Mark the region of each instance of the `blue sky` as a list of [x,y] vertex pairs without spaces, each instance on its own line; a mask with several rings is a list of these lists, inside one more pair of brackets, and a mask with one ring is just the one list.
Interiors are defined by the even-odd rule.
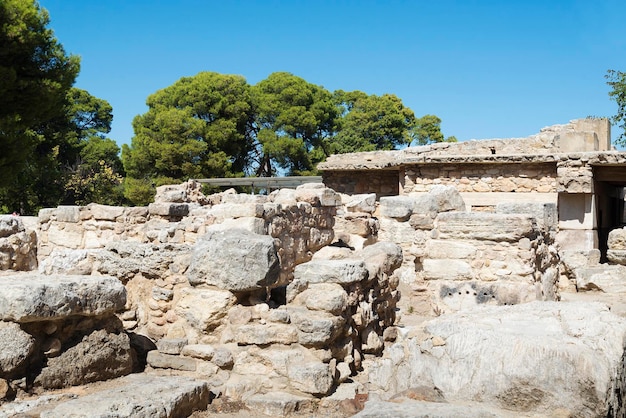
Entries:
[[[330,90],[360,90],[370,94],[395,93],[418,117],[429,113],[441,117],[443,134],[456,136],[459,140],[529,136],[546,126],[588,116],[610,116],[616,112],[616,104],[609,99],[605,76],[607,69],[626,71],[626,0],[572,1],[546,0],[506,1],[469,0],[401,1],[362,1],[144,0],[39,0],[40,5],[49,11],[53,30],[67,52],[81,56],[81,70],[76,86],[110,102],[114,110],[113,128],[109,136],[120,144],[131,142],[133,116],[146,112],[146,97],[184,77],[207,71],[242,75],[254,85],[273,72],[287,71]],[[613,127],[613,139],[620,133]]]

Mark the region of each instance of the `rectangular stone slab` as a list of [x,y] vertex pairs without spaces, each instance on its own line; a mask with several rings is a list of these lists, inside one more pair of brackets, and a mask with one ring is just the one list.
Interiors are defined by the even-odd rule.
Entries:
[[118,380],[115,388],[98,392],[62,403],[50,411],[46,411],[41,414],[41,418],[60,418],[99,417],[120,418],[125,417],[146,418],[154,418],[187,417],[195,410],[206,410],[209,400],[209,391],[207,383],[189,378],[173,376],[166,377],[138,374],[127,376]]
[[22,323],[51,320],[72,316],[98,316],[113,313],[124,308],[126,301],[126,291],[123,285],[117,278],[109,276],[62,275],[43,275],[27,273],[4,276],[0,276],[0,320]]

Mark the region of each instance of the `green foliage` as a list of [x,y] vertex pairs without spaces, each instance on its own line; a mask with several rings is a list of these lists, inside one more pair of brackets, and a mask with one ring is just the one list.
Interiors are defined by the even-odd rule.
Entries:
[[611,122],[619,126],[623,131],[615,142],[620,145],[626,145],[626,72],[617,71],[613,70],[609,70],[606,75],[607,83],[612,89],[609,93],[610,98],[616,101],[618,106],[617,113],[611,117]]
[[345,111],[340,124],[340,128],[333,145],[333,152],[338,153],[380,150],[390,150],[410,143],[410,129],[415,125],[415,117],[413,111],[403,105],[401,100],[395,95],[387,94],[380,96],[373,95],[369,96],[359,91],[347,93],[341,91],[334,93],[340,107]]
[[426,115],[414,121],[415,123],[410,132],[412,138],[412,142],[416,143],[416,145],[423,145],[431,143],[446,142],[457,142],[456,137],[452,136],[445,138],[441,131],[440,124],[441,126],[441,119],[434,115]]
[[46,27],[49,22],[48,13],[33,0],[2,0],[0,5],[0,136],[4,148],[0,156],[0,187],[14,185],[23,170],[32,170],[30,157],[44,138],[43,133],[49,123],[63,113],[66,96],[79,71],[79,57],[67,55],[51,30]]
[[240,76],[204,72],[192,77],[184,77],[172,85],[153,94],[147,100],[149,111],[135,118],[133,124],[135,134],[130,145],[122,146],[122,162],[128,177],[125,183],[125,197],[136,204],[144,204],[151,199],[150,193],[161,179],[167,178],[182,181],[190,178],[316,174],[316,165],[331,154],[375,150],[387,150],[409,145],[416,138],[420,143],[439,142],[444,140],[440,130],[441,119],[430,115],[417,119],[395,94],[369,95],[359,91],[345,92],[340,90],[333,93],[285,71],[274,73],[252,87]]

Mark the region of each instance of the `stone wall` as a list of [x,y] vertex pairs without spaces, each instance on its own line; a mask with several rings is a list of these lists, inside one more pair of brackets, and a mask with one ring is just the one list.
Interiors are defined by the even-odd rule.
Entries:
[[427,192],[432,186],[437,185],[455,186],[459,192],[480,192],[551,193],[557,190],[556,172],[555,163],[531,164],[506,164],[502,163],[484,164],[458,164],[406,165],[405,170],[405,178],[403,193],[408,194],[415,192]]
[[323,172],[323,181],[325,185],[334,190],[350,195],[354,194],[375,193],[378,197],[398,195],[400,191],[399,190],[400,179],[398,170],[390,170],[364,171],[355,171],[345,172],[341,171]]
[[402,281],[411,286],[412,308],[424,314],[436,314],[465,309],[480,304],[515,304],[537,300],[558,300],[559,260],[554,242],[556,225],[556,206],[548,204],[499,204],[494,213],[466,212],[464,202],[454,187],[436,186],[428,194],[417,197],[403,196],[381,198],[379,239],[400,243],[404,251],[404,264],[396,273]]

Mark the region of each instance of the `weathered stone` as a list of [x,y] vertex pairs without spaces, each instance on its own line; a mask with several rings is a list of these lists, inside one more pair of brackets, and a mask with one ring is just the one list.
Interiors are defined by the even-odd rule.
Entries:
[[202,332],[211,331],[221,324],[222,320],[226,315],[229,308],[235,304],[236,300],[235,296],[231,292],[224,290],[200,289],[186,289],[181,290],[181,298],[175,308],[175,313],[184,318],[195,329]]
[[232,352],[226,347],[221,346],[216,348],[212,360],[212,362],[216,365],[221,368],[230,368],[233,366],[234,360]]
[[291,384],[297,389],[307,393],[325,395],[330,391],[334,383],[334,379],[328,364],[317,362],[310,362],[299,364],[291,364],[288,370],[288,376]]
[[351,284],[366,279],[368,274],[364,261],[359,260],[347,259],[341,260],[315,260],[296,266],[294,273],[295,279],[304,283],[328,283]]
[[87,206],[93,218],[97,220],[104,220],[113,221],[124,214],[124,207],[114,206],[109,206],[92,203]]
[[407,196],[384,196],[380,198],[380,206],[379,208],[381,216],[395,219],[401,221],[408,220],[412,213],[416,202],[415,198]]
[[188,215],[189,211],[189,205],[185,203],[149,203],[148,210],[150,215],[154,215],[177,218],[183,217]]
[[258,345],[275,344],[291,344],[298,341],[298,334],[296,328],[292,325],[271,323],[266,325],[260,324],[250,324],[237,326],[234,330],[234,336],[235,340],[238,344],[247,345],[254,344]]
[[33,274],[20,274],[0,277],[0,320],[18,322],[42,321],[66,317],[75,315],[92,316],[111,314],[124,308],[126,301],[126,290],[120,281],[113,277],[105,276],[72,276],[66,277],[58,275],[44,276]]
[[236,229],[220,231],[210,231],[195,243],[191,263],[187,275],[192,285],[204,283],[235,292],[249,291],[266,287],[277,281],[280,268],[279,260],[274,245],[274,239],[269,236],[254,234],[248,231]]
[[423,275],[426,280],[467,280],[475,278],[475,274],[469,263],[465,260],[449,259],[426,259],[422,261]]
[[108,333],[104,330],[93,331],[90,335],[84,337],[82,341],[67,350],[57,357],[48,359],[47,365],[37,377],[35,383],[45,388],[60,388],[114,378],[131,373],[133,365],[129,337],[125,334],[116,334]]
[[347,299],[348,295],[341,285],[333,283],[321,283],[317,284],[312,284],[296,298],[295,302],[304,304],[308,309],[326,311],[335,314],[339,314],[347,308]]
[[298,341],[301,345],[319,347],[326,346],[336,339],[344,330],[345,322],[345,318],[332,315],[322,311],[311,311],[300,308],[288,308],[292,322],[297,329]]
[[541,228],[553,229],[557,227],[558,223],[558,213],[556,204],[552,203],[534,203],[530,202],[526,203],[503,202],[496,205],[496,213],[509,214],[528,214],[535,218],[537,225]]
[[40,273],[50,275],[54,274],[75,275],[91,275],[96,256],[93,251],[82,249],[69,249],[55,248],[50,255],[41,262],[38,269]]
[[219,219],[237,218],[246,217],[252,217],[263,218],[264,208],[262,203],[251,204],[249,203],[223,203],[221,204],[215,205],[211,208],[209,213]]
[[209,402],[210,391],[207,382],[200,381],[178,376],[157,376],[142,374],[134,374],[117,380],[114,388],[98,392],[62,403],[51,410],[42,413],[41,418],[85,418],[98,417],[121,418],[129,417],[140,418],[172,418],[189,416],[196,410],[205,410]]
[[434,240],[428,240],[426,243],[425,250],[426,256],[431,259],[474,259],[477,252],[476,246],[469,243],[456,241]]
[[54,212],[57,221],[60,222],[77,223],[80,219],[80,208],[77,206],[58,206]]
[[197,366],[196,360],[187,357],[183,357],[176,355],[164,354],[157,351],[149,351],[147,357],[147,364],[154,368],[170,369],[184,371],[195,371]]
[[347,196],[344,202],[346,208],[349,212],[366,213],[372,213],[375,211],[376,195],[374,192],[369,194],[359,194]]
[[245,405],[252,411],[257,411],[267,416],[282,417],[310,408],[314,403],[312,398],[292,394],[285,392],[272,392],[265,394],[256,394],[246,398]]
[[363,249],[356,253],[356,256],[364,260],[370,278],[383,274],[390,275],[399,267],[402,265],[403,259],[403,255],[402,248],[397,244],[390,242],[377,242],[377,243],[364,247]]
[[326,207],[335,207],[341,205],[341,196],[333,190],[320,183],[306,183],[296,188],[295,197],[298,202],[306,202],[315,207],[319,206]]
[[0,238],[4,238],[18,233],[24,231],[25,229],[20,217],[11,215],[0,215]]
[[618,228],[610,231],[608,236],[607,243],[609,249],[614,250],[626,250],[626,228]]
[[519,415],[510,412],[502,409],[492,408],[479,403],[467,403],[459,404],[440,402],[430,402],[410,399],[402,400],[395,399],[388,402],[377,400],[369,401],[365,403],[365,409],[354,416],[354,418],[429,418],[433,417],[442,418],[455,418],[459,417],[474,418],[513,418]]
[[15,372],[18,371],[25,366],[30,355],[34,352],[35,346],[35,341],[34,337],[22,330],[18,324],[7,322],[0,322],[0,378],[11,378],[15,376]]
[[215,349],[212,345],[204,344],[190,344],[183,347],[181,354],[187,356],[197,358],[203,360],[211,360],[215,353]]
[[255,234],[266,235],[267,231],[264,219],[257,217],[240,217],[238,218],[229,218],[225,219],[222,223],[211,225],[210,230],[212,231],[234,229],[241,229],[246,230]]
[[623,265],[626,265],[626,249],[622,250],[611,249],[607,250],[607,259],[612,263]]
[[532,217],[524,215],[511,215],[488,213],[481,213],[445,212],[439,214],[435,221],[435,226],[439,231],[441,239],[468,239],[511,242],[516,242],[525,237],[533,237],[537,232],[536,225]]
[[[514,306],[488,307],[442,316],[426,323],[425,330],[430,335],[440,337],[446,344],[437,346],[423,344],[416,338],[397,343],[396,358],[388,357],[369,366],[370,389],[379,388],[390,395],[406,390],[414,383],[436,386],[446,399],[464,402],[479,399],[485,404],[527,415],[539,414],[559,410],[583,416],[606,416],[609,408],[621,408],[613,394],[617,371],[624,354],[623,340],[626,335],[626,320],[611,313],[606,306],[596,303],[533,302]],[[623,379],[621,367],[617,381]]]
[[620,265],[599,265],[591,267],[583,267],[576,269],[574,274],[576,279],[576,283],[578,290],[599,290],[608,293],[626,293],[626,266]]
[[176,355],[181,354],[181,352],[188,342],[187,338],[165,338],[157,341],[156,344],[157,348],[160,353]]

